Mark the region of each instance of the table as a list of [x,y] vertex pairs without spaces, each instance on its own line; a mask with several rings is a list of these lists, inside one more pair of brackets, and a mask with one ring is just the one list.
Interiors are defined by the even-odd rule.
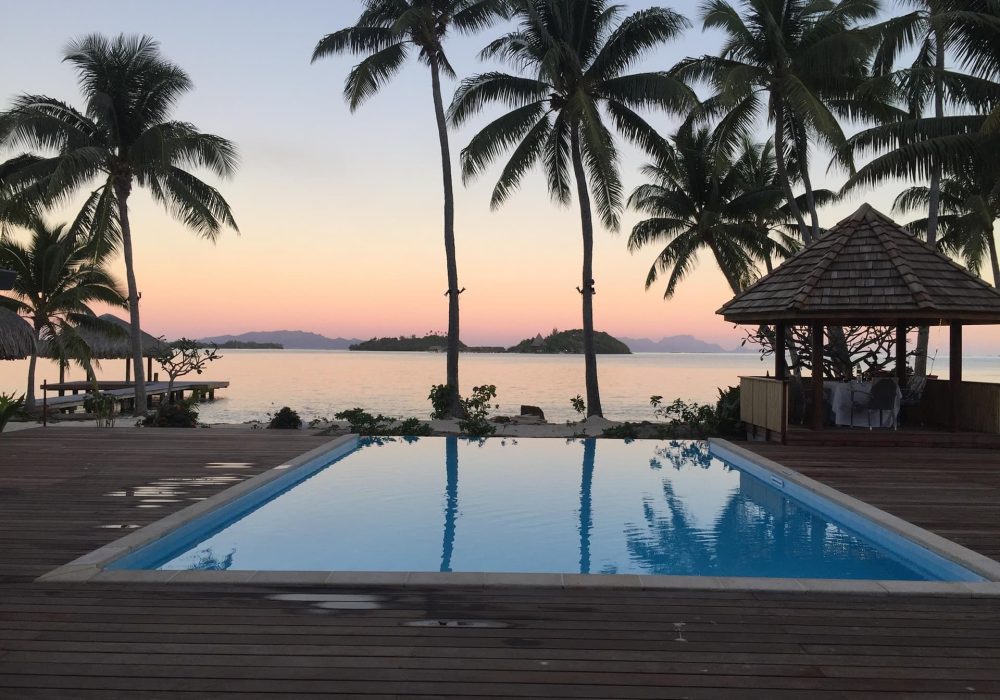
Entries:
[[[850,382],[830,381],[824,381],[824,389],[828,391],[835,424],[841,426],[869,427],[869,412],[863,407],[854,407],[852,420],[852,397],[857,399],[859,403],[863,400],[862,393],[871,392],[872,382],[855,380]],[[897,384],[896,389],[896,396],[893,410],[871,411],[871,427],[891,428],[895,426],[898,419],[902,394]]]

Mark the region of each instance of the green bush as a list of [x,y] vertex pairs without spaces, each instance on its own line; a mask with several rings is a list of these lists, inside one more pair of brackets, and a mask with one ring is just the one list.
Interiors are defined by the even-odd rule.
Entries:
[[657,435],[661,438],[685,438],[702,439],[714,436],[731,436],[739,434],[740,418],[740,396],[739,387],[730,387],[724,390],[718,389],[719,398],[714,405],[694,402],[689,403],[677,398],[669,404],[663,404],[661,396],[651,396],[650,401],[655,417],[666,423],[657,427]]
[[602,436],[606,438],[622,439],[627,440],[633,440],[639,437],[638,426],[630,422],[626,422],[619,425],[608,427],[602,432]]
[[26,415],[24,411],[24,396],[17,396],[13,394],[0,394],[0,433],[2,433],[6,425],[11,419],[23,417]]
[[432,430],[430,425],[415,418],[411,418],[398,422],[394,419],[381,414],[373,415],[360,408],[354,408],[336,413],[335,418],[348,421],[351,433],[356,433],[362,436],[426,436],[431,434]]
[[270,417],[270,421],[268,427],[271,429],[301,429],[303,422],[297,412],[286,406],[281,408],[277,413]]
[[471,437],[486,437],[494,435],[496,431],[496,426],[488,420],[488,414],[491,408],[499,408],[498,404],[492,403],[497,394],[495,385],[474,386],[471,397],[460,400],[465,417],[459,420],[459,427],[462,433]]
[[198,426],[198,405],[196,400],[188,399],[160,405],[157,410],[149,413],[142,419],[141,424],[146,427],[177,428],[194,428]]
[[446,419],[450,417],[449,413],[451,393],[447,385],[443,384],[432,385],[428,398],[432,405],[432,411],[431,418],[436,420],[441,419]]
[[581,415],[585,413],[586,409],[586,405],[584,399],[579,394],[569,400],[572,407],[576,413]]

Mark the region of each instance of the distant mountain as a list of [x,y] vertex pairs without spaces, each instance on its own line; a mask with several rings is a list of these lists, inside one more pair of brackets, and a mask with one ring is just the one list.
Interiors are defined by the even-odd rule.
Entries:
[[237,335],[225,335],[202,338],[201,341],[221,344],[232,341],[279,344],[286,349],[319,349],[323,350],[346,349],[351,345],[362,341],[359,339],[329,338],[315,333],[300,331],[279,330],[273,331],[250,332]]
[[714,353],[737,352],[741,350],[729,351],[714,343],[710,343],[699,339],[691,335],[677,335],[662,338],[658,342],[647,338],[636,339],[632,338],[619,338],[634,352],[697,353]]

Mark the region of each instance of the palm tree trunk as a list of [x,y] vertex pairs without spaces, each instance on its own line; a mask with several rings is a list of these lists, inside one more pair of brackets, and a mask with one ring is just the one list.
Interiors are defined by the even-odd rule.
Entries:
[[716,260],[717,265],[722,272],[734,295],[740,294],[743,290],[739,280],[732,275],[732,271],[726,266],[712,234],[708,234],[706,240]]
[[579,519],[579,565],[581,574],[591,574],[591,533],[593,526],[592,501],[592,486],[595,466],[596,446],[596,439],[591,438],[584,441],[584,452],[581,476]]
[[[940,206],[940,195],[942,175],[942,163],[935,157],[930,174],[927,231],[927,244],[932,248],[936,248],[937,231]],[[945,68],[945,39],[939,30],[935,36],[934,106],[936,119],[942,119],[944,115],[944,96],[943,75]],[[929,327],[921,326],[918,330],[914,374],[918,376],[926,376],[929,338]]]
[[135,395],[134,416],[144,415],[146,408],[146,393],[142,351],[142,344],[137,284],[135,275],[131,233],[128,215],[128,199],[131,189],[131,183],[127,181],[115,180],[115,191],[118,205],[124,260],[125,260],[130,320],[131,347],[135,385]]
[[449,390],[450,405],[449,412],[452,416],[461,417],[462,413],[459,397],[459,344],[460,340],[459,303],[460,291],[458,285],[457,260],[454,229],[454,199],[451,160],[446,118],[441,91],[439,68],[436,60],[431,60],[431,68],[433,96],[441,153],[444,196],[444,237],[447,268],[449,305],[446,368],[446,384]]
[[992,229],[985,231],[987,238],[987,245],[989,250],[993,274],[995,288],[1000,289],[1000,260],[998,260],[998,252],[996,242],[996,237]]
[[458,481],[459,477],[458,438],[451,436],[446,438],[445,446],[446,460],[446,494],[445,513],[440,572],[451,572],[454,549],[458,508]]
[[590,199],[582,157],[578,125],[574,125],[571,132],[571,142],[572,156],[580,208],[583,242],[582,289],[583,340],[585,363],[585,378],[588,416],[603,416],[598,383],[596,352],[594,341],[593,302],[594,289],[593,276],[593,223]]
[[805,244],[809,246],[812,242],[812,235],[804,220],[793,193],[785,159],[784,107],[779,96],[772,96],[774,104],[775,138],[775,158],[777,173],[789,206]]
[[35,411],[36,405],[35,384],[36,370],[38,355],[37,349],[34,349],[30,356],[27,381],[27,388],[25,398],[25,411]]

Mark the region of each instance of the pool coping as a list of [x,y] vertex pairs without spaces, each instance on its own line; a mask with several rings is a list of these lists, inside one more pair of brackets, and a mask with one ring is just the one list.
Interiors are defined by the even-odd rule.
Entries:
[[37,582],[92,582],[196,584],[255,584],[264,586],[426,587],[530,587],[564,589],[784,592],[814,592],[883,595],[918,594],[964,596],[1000,596],[1000,563],[803,475],[783,465],[723,439],[711,438],[708,443],[776,474],[919,545],[982,576],[986,581],[964,582],[770,578],[626,574],[604,575],[542,573],[424,572],[353,571],[191,570],[105,569],[110,564],[209,513],[314,462],[318,458],[357,444],[358,435],[344,435],[165,517],[38,577]]

